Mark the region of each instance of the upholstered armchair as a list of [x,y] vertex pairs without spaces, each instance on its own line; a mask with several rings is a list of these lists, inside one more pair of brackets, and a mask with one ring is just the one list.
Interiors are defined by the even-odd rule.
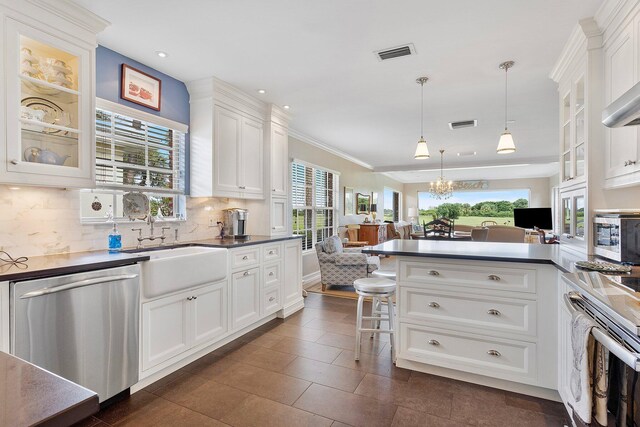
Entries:
[[331,236],[315,246],[317,253],[320,269],[321,277],[322,291],[325,291],[327,286],[345,286],[352,285],[356,279],[368,277],[370,273],[378,269],[380,264],[380,259],[376,256],[370,256],[361,252],[361,248],[343,248],[342,243],[338,236]]

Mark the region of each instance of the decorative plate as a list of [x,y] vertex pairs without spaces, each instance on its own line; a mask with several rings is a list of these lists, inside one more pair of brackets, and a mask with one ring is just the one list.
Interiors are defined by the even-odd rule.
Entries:
[[[49,124],[55,124],[58,117],[60,117],[64,110],[56,104],[46,99],[37,97],[28,97],[21,100],[21,105],[36,110],[44,111],[45,115],[42,121]],[[43,132],[49,134],[66,135],[68,132],[50,128],[43,128]]]
[[574,263],[579,268],[597,271],[613,273],[628,273],[632,271],[632,268],[629,266],[623,265],[600,261],[578,261]]
[[147,196],[141,193],[137,192],[130,192],[123,195],[123,210],[125,216],[132,220],[137,219],[145,219],[149,212],[149,200]]

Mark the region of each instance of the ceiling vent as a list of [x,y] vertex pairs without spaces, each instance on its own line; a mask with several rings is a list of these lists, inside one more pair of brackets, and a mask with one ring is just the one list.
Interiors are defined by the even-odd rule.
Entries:
[[395,47],[374,52],[376,55],[379,61],[383,61],[387,60],[416,54],[414,44],[410,43],[405,45]]
[[464,121],[451,122],[450,121],[449,126],[451,130],[455,130],[463,128],[472,127],[477,127],[477,120],[466,120]]

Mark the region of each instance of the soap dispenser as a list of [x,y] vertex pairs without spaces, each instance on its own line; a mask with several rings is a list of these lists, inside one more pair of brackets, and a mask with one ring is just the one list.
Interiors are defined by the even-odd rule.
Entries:
[[110,253],[117,253],[121,251],[122,245],[122,240],[121,235],[117,229],[117,224],[114,220],[113,224],[113,228],[108,237],[108,248]]

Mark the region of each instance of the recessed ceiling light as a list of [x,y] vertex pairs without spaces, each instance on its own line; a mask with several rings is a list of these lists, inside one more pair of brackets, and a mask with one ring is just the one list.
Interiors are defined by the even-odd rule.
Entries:
[[7,187],[11,190],[20,190],[20,187]]
[[159,57],[164,58],[165,58],[169,55],[166,52],[162,51],[156,51],[156,53]]
[[291,108],[290,107],[289,105],[284,105],[283,108],[287,110]]
[[266,92],[266,90],[262,89],[258,89],[258,93],[263,94],[267,93]]

